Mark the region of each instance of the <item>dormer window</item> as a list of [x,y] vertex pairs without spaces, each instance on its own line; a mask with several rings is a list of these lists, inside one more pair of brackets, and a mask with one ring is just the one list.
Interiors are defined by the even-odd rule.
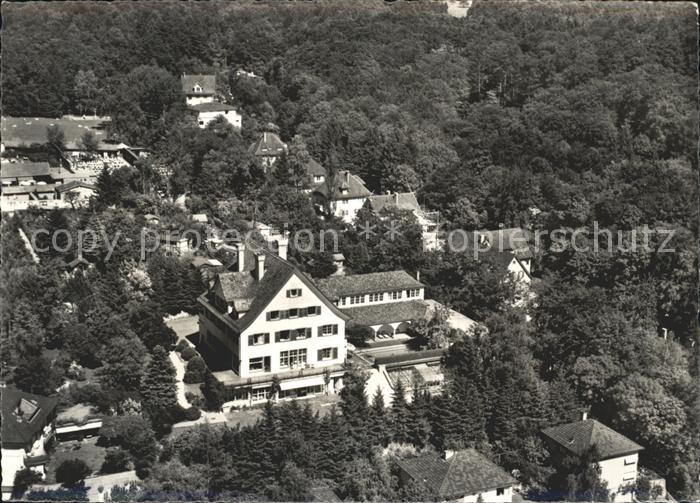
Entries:
[[302,292],[303,291],[299,288],[294,288],[296,289],[288,289],[286,293],[288,298],[293,298],[300,297]]
[[314,183],[322,183],[324,180],[324,176],[322,175],[315,175],[314,178]]
[[202,91],[202,87],[200,85],[196,84],[193,88],[193,92],[196,93],[201,93]]

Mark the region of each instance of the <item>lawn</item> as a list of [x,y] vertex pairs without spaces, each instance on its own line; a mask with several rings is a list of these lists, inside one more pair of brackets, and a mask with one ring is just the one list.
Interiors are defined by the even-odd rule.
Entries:
[[46,483],[55,483],[55,473],[58,466],[64,461],[71,459],[79,459],[85,462],[91,470],[95,473],[99,471],[104,460],[106,448],[95,445],[98,438],[89,438],[82,441],[74,441],[60,442],[56,444],[54,452],[51,455],[51,460],[47,466]]
[[103,141],[106,136],[104,129],[106,125],[103,119],[92,119],[78,120],[58,118],[24,117],[2,117],[2,132],[3,140],[6,146],[17,146],[21,144],[30,145],[34,143],[44,144],[47,140],[46,133],[47,127],[57,125],[64,131],[66,143],[70,148],[76,148],[82,135],[86,130],[91,129],[96,133],[98,139]]

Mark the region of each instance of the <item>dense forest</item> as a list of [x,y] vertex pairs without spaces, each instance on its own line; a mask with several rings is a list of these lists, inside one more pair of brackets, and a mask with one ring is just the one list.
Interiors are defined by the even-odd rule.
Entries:
[[[146,212],[157,212],[177,228],[187,219],[157,195],[189,193],[190,210],[207,213],[226,226],[252,216],[294,229],[342,228],[341,248],[353,272],[396,269],[421,270],[429,295],[486,324],[489,330],[453,345],[444,363],[453,380],[443,399],[420,398],[411,405],[409,433],[400,413],[369,404],[349,385],[339,414],[320,418],[285,410],[266,410],[264,422],[253,428],[222,433],[201,431],[164,445],[161,467],[146,471],[151,489],[176,497],[183,487],[197,487],[196,496],[250,493],[249,479],[266,487],[265,498],[296,499],[307,494],[283,492],[321,474],[344,495],[356,499],[426,499],[426,494],[396,493],[386,461],[374,448],[392,442],[415,447],[477,446],[508,469],[518,468],[527,488],[553,487],[552,474],[537,433],[539,426],[568,418],[581,407],[646,447],[641,462],[666,477],[672,493],[697,497],[700,460],[697,337],[698,260],[697,153],[697,37],[692,4],[560,2],[514,3],[476,1],[465,19],[450,18],[438,3],[365,1],[349,3],[122,4],[92,3],[3,5],[2,114],[19,116],[97,113],[113,117],[109,132],[116,139],[152,149],[152,157],[134,168],[100,176],[97,200],[89,211],[68,216],[59,212],[3,222],[3,341],[18,332],[2,366],[20,387],[35,391],[50,390],[64,378],[71,359],[101,370],[101,388],[88,397],[107,410],[140,396],[138,375],[174,340],[161,315],[190,309],[203,282],[179,260],[158,254],[141,271],[135,250],[120,248],[119,271],[102,263],[103,251],[90,258],[99,267],[64,278],[49,265],[73,256],[42,255],[42,267],[33,267],[15,232],[18,228],[121,229],[126,237],[138,231]],[[274,123],[291,149],[282,164],[292,171],[310,155],[330,171],[346,169],[362,177],[372,191],[414,190],[425,208],[439,211],[446,230],[521,226],[534,231],[561,230],[590,245],[598,228],[611,232],[601,251],[557,247],[546,238],[537,253],[538,297],[530,323],[506,307],[512,293],[496,284],[493,272],[463,253],[420,251],[420,230],[409,215],[396,215],[408,230],[397,242],[361,240],[354,227],[317,219],[309,201],[283,168],[264,175],[247,148],[268,123]],[[186,121],[179,77],[183,73],[217,73],[218,93],[243,113],[243,130],[237,131],[219,122],[199,131]],[[631,234],[646,226],[652,231],[650,247],[630,250]],[[312,269],[310,257],[291,249],[291,257],[315,277],[330,274]],[[240,457],[262,438],[263,458]],[[293,435],[278,426],[290,416],[300,422]],[[198,450],[203,444],[217,450],[216,463]],[[315,453],[333,453],[319,472]],[[670,230],[672,254],[658,250]],[[388,431],[379,431],[383,413],[392,417]],[[326,443],[340,435],[349,439],[330,448]],[[169,167],[171,176],[159,176],[158,165]],[[235,75],[241,67],[261,78]],[[65,301],[78,306],[72,313],[62,309]],[[117,357],[128,348],[128,366]],[[51,360],[45,346],[63,357]],[[163,413],[155,405],[144,417]],[[236,459],[236,472],[223,469]]]

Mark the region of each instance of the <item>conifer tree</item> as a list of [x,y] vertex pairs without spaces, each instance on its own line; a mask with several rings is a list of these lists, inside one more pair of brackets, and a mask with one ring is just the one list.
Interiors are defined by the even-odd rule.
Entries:
[[405,396],[405,388],[402,380],[398,379],[395,386],[390,415],[390,420],[392,428],[392,436],[394,442],[405,443],[410,441],[410,414]]
[[172,416],[177,403],[177,391],[175,379],[175,369],[166,352],[162,346],[155,346],[141,382],[141,395],[143,399],[143,406],[151,418],[151,422],[156,426],[163,424],[172,424]]
[[410,417],[409,440],[416,448],[425,448],[428,444],[431,432],[430,417],[430,410],[431,402],[429,392],[422,392],[418,386],[414,385],[412,400],[409,406]]
[[370,410],[369,420],[370,440],[373,445],[386,445],[389,439],[389,428],[387,415],[384,402],[384,397],[381,388],[377,387],[371,403]]

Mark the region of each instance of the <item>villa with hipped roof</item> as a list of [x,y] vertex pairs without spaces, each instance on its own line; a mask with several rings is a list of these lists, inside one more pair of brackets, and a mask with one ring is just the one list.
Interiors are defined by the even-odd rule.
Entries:
[[54,436],[57,399],[24,392],[13,387],[5,387],[0,389],[2,432],[1,442],[2,446],[2,491],[3,499],[8,499],[11,494],[16,472],[29,467],[43,476],[49,459],[46,448]]
[[357,213],[372,194],[366,187],[364,181],[359,177],[346,170],[342,170],[337,172],[331,181],[326,174],[325,181],[312,189],[312,199],[317,210],[324,214],[327,203],[330,207],[331,214],[347,223],[353,223]]
[[205,74],[183,74],[181,78],[183,93],[186,98],[186,105],[191,106],[213,102],[215,98],[216,90],[216,76]]
[[498,503],[512,502],[513,486],[517,484],[516,480],[504,470],[474,449],[466,449],[457,451],[448,450],[443,453],[425,453],[413,458],[402,459],[398,461],[401,483],[406,484],[411,481],[424,486],[437,501],[459,501],[469,503],[480,501]]
[[608,490],[615,501],[629,502],[634,500],[632,492],[625,490],[636,483],[638,473],[639,453],[645,448],[621,434],[594,419],[588,419],[585,414],[583,420],[551,427],[542,430],[542,434],[546,442],[552,457],[556,462],[561,463],[567,456],[581,456],[594,446],[598,454],[597,462],[600,468],[600,478],[607,483]]
[[378,195],[373,195],[368,198],[366,205],[375,213],[381,217],[384,211],[395,209],[398,210],[409,211],[414,215],[419,225],[421,226],[424,249],[427,251],[435,250],[442,247],[443,243],[438,235],[439,225],[439,212],[426,212],[420,206],[414,192],[407,192],[405,193],[390,193]]

